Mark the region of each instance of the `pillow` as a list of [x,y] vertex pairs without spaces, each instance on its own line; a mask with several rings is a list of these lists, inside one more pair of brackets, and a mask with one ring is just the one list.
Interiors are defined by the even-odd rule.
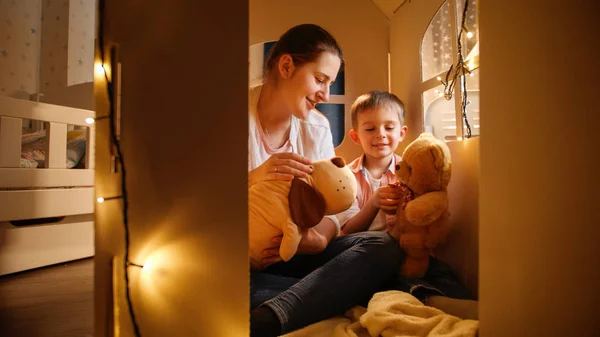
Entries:
[[25,150],[43,149],[45,147],[46,139],[46,130],[42,130],[31,133],[22,134],[22,149]]
[[86,133],[82,128],[81,130],[72,130],[67,133],[67,168],[72,168],[77,166],[86,152],[86,141],[85,137]]
[[[47,141],[45,129],[35,132],[22,135],[22,147],[20,167],[35,168],[39,166],[43,166],[43,162],[45,159],[45,153],[44,149]],[[66,167],[67,168],[72,168],[77,167],[86,151],[86,129],[81,129],[77,130],[72,130],[67,132]]]
[[69,142],[67,146],[67,168],[72,168],[78,165],[81,159],[85,155],[86,149],[86,144],[85,139],[77,141]]
[[36,168],[38,167],[38,163],[36,160],[30,159],[21,158],[20,161],[20,167],[23,168]]

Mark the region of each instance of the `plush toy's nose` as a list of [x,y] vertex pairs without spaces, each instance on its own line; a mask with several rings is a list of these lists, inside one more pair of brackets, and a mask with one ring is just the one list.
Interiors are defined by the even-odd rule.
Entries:
[[340,168],[342,168],[347,165],[342,157],[335,157],[331,159],[331,160],[333,164]]

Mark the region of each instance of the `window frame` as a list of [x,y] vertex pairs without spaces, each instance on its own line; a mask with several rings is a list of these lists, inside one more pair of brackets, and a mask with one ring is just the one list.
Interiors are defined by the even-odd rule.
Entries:
[[[423,34],[420,43],[419,52],[420,56],[421,80],[419,88],[421,93],[421,114],[425,119],[425,106],[423,100],[424,93],[441,85],[437,77],[445,78],[448,70],[442,72],[434,75],[430,78],[426,79],[423,78],[423,56],[422,49],[425,36],[436,16],[444,5],[449,1],[449,12],[450,30],[452,45],[452,66],[456,67],[458,60],[458,55],[457,44],[458,40],[457,23],[457,11],[456,0],[446,0],[441,4],[433,15]],[[463,74],[456,78],[458,82],[454,87],[454,92],[451,94],[454,99],[455,110],[456,140],[462,140],[463,130],[464,124],[462,116],[462,89],[461,82],[466,80],[467,74]],[[467,69],[471,72],[479,68],[479,52],[467,63]],[[479,43],[479,12],[478,7],[475,13],[476,30],[474,33],[477,37]],[[473,138],[479,135],[472,135]]]

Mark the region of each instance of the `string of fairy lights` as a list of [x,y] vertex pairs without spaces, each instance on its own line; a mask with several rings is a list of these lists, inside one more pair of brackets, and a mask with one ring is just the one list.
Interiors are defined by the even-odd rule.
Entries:
[[115,104],[114,103],[114,85],[112,79],[108,75],[104,67],[106,54],[104,36],[105,12],[105,0],[99,0],[98,5],[99,18],[98,33],[98,41],[102,72],[106,83],[109,111],[108,115],[98,117],[94,120],[109,119],[109,130],[112,143],[111,154],[113,149],[116,151],[116,156],[120,169],[120,176],[121,194],[117,196],[105,197],[100,197],[96,200],[100,203],[111,200],[122,200],[122,214],[124,230],[124,256],[123,263],[125,287],[125,293],[129,314],[133,327],[134,333],[136,337],[141,337],[139,326],[135,314],[131,298],[129,283],[129,267],[131,266],[143,268],[143,266],[129,261],[130,233],[128,211],[129,202],[126,184],[126,168],[119,138],[116,132]]
[[471,71],[468,66],[465,65],[462,50],[462,35],[465,31],[467,38],[471,38],[475,35],[466,28],[466,19],[469,1],[470,0],[465,0],[461,20],[461,28],[458,34],[457,43],[457,66],[451,65],[444,78],[438,75],[437,80],[441,82],[444,86],[443,95],[447,100],[451,100],[454,92],[457,81],[460,83],[461,99],[461,118],[464,125],[462,129],[462,139],[471,138],[472,134],[471,127],[467,117],[467,105],[469,104],[466,85],[466,75],[472,75]]

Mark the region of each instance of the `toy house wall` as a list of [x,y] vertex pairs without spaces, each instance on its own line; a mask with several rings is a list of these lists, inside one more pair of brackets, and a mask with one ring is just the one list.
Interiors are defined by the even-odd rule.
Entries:
[[[149,3],[130,0],[106,1],[105,41],[117,44],[122,66],[122,129],[121,136],[129,196],[130,261],[145,265],[152,263],[150,270],[131,269],[130,289],[134,308],[143,336],[248,336],[248,310],[247,209],[247,126],[248,40],[248,5],[246,1],[211,2],[195,1]],[[96,207],[95,303],[95,336],[109,336],[112,325],[112,256],[123,256],[124,238],[121,200],[108,200]],[[108,119],[97,121],[96,196],[120,196],[119,174],[111,174]],[[95,93],[98,116],[108,112],[104,81],[96,77]],[[119,301],[121,336],[133,336],[127,310],[121,296]],[[123,290],[124,281],[119,277],[116,288]]]
[[600,166],[598,159],[600,144],[597,128],[600,123],[596,99],[600,74],[594,45],[598,35],[597,14],[599,8],[597,2],[526,1],[484,1],[480,7],[481,69],[481,104],[480,237],[479,315],[481,336],[596,336],[600,330],[597,314],[600,295],[596,285],[600,283],[600,269],[596,267],[600,249],[600,214],[597,201]]
[[[123,144],[128,167],[131,202],[132,259],[139,262],[158,254],[168,261],[155,278],[132,284],[133,298],[147,336],[208,334],[215,335],[247,335],[248,297],[246,214],[246,147],[246,100],[231,100],[232,95],[246,97],[248,45],[274,39],[295,23],[308,22],[320,23],[337,37],[347,54],[346,99],[350,103],[359,93],[376,88],[387,88],[387,45],[392,53],[392,91],[406,101],[408,109],[409,141],[421,131],[418,44],[427,24],[442,1],[414,1],[404,5],[390,23],[370,2],[332,5],[331,11],[316,11],[304,3],[293,10],[274,1],[258,0],[247,3],[211,3],[211,10],[200,4],[145,6],[135,1],[111,2],[109,36],[119,44],[123,66]],[[599,71],[588,43],[594,39],[594,4],[505,1],[486,3],[480,7],[481,39],[482,137],[451,144],[454,161],[466,167],[453,177],[452,200],[459,200],[463,210],[470,210],[466,226],[476,231],[475,210],[479,209],[479,293],[482,336],[591,335],[599,329],[594,316],[598,297],[593,285],[600,283],[600,272],[592,264],[598,254],[598,215],[594,200],[600,166],[592,159],[600,146],[592,128],[600,122],[591,107]],[[96,235],[96,334],[106,335],[111,282],[110,257],[122,252],[122,232],[119,203],[108,202],[98,208]],[[106,127],[97,125],[97,194],[108,195],[119,194],[117,175],[110,174]],[[371,19],[375,28],[347,32],[343,29],[354,16]],[[361,152],[345,140],[337,151],[350,160]],[[96,84],[98,108],[106,110],[101,84]],[[469,234],[469,246],[458,260],[466,261],[477,237]],[[356,41],[375,44],[372,57],[358,51],[370,49]],[[342,5],[357,6],[355,10],[329,14]],[[372,76],[352,77],[368,64]],[[250,36],[238,27],[246,25],[250,13]],[[582,66],[561,68],[572,58]],[[206,54],[203,44],[221,52]],[[227,162],[215,160],[226,152]],[[182,117],[191,121],[186,126],[179,123]],[[253,22],[270,23],[263,29]],[[191,146],[198,155],[189,156]],[[374,57],[382,62],[366,62]]]

